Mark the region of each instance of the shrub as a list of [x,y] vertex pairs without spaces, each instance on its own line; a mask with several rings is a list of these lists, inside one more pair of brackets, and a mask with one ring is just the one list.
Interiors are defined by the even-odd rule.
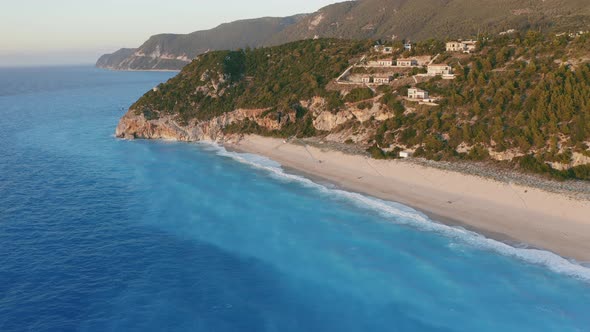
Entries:
[[590,180],[590,165],[586,164],[587,165],[582,165],[572,168],[572,170],[574,174],[577,179],[588,180]]
[[375,144],[368,149],[367,150],[373,159],[386,159],[386,155],[385,155],[384,151]]
[[372,90],[368,88],[356,88],[350,91],[350,93],[346,95],[345,100],[345,102],[356,102],[366,100],[372,98],[373,98],[374,94]]

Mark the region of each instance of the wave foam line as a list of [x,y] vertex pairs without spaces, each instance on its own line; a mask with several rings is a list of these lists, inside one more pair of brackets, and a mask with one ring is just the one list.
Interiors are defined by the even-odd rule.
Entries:
[[367,196],[362,194],[336,189],[332,189],[301,176],[284,172],[280,164],[266,157],[255,154],[232,152],[227,151],[224,147],[211,143],[200,143],[220,156],[227,157],[256,168],[268,171],[271,176],[282,181],[296,182],[319,191],[325,194],[336,195],[349,201],[359,207],[373,210],[388,218],[394,217],[395,222],[399,224],[410,225],[418,229],[437,233],[452,239],[461,241],[474,247],[489,250],[530,263],[547,267],[551,271],[585,281],[590,283],[590,269],[549,251],[529,248],[518,248],[471,231],[438,223],[430,219],[425,215],[411,208],[401,204]]

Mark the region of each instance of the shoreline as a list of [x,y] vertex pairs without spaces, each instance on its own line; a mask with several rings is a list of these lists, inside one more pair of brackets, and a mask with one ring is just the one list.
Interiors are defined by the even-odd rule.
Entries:
[[[504,233],[490,231],[478,228],[467,223],[447,217],[412,206],[408,204],[403,204],[427,216],[430,220],[447,226],[456,227],[460,227],[506,244],[511,246],[515,246],[523,244],[522,242]],[[337,189],[343,190],[349,192],[361,194],[379,198],[367,192],[358,191],[343,184],[333,182],[315,174],[306,172],[292,167],[281,165],[285,171],[291,174],[300,175],[319,184],[329,184]],[[237,149],[234,151],[239,152],[247,153],[249,152]],[[532,249],[543,249],[535,247],[529,245],[528,247]],[[230,152],[234,150],[228,147]],[[383,199],[387,201],[391,201],[393,200]]]
[[280,139],[249,135],[238,141],[226,142],[224,146],[237,151],[262,155],[279,163],[286,169],[304,174],[308,178],[332,183],[343,189],[406,205],[423,213],[434,221],[451,226],[458,226],[510,245],[525,244],[532,248],[552,251],[558,255],[584,263],[590,263],[590,200],[579,199],[519,184],[505,183],[469,174],[429,167],[417,163],[395,160],[377,160],[313,146],[287,143]]

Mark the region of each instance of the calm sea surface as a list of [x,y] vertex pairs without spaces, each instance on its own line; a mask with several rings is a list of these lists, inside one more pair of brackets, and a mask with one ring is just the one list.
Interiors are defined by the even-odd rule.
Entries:
[[171,77],[172,73],[109,72],[85,67],[0,69],[0,331],[278,331],[590,331],[590,270],[547,252],[513,248],[466,231],[436,224],[413,209],[316,184],[296,175],[285,174],[275,163],[257,156],[233,154],[212,145],[118,140],[113,137],[115,125],[126,109],[147,90]]

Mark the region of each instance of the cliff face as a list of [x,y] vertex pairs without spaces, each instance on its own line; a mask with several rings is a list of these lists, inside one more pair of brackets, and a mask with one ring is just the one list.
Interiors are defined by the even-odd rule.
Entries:
[[[265,131],[275,131],[283,129],[286,125],[295,123],[297,120],[295,111],[285,113],[278,117],[276,111],[268,109],[239,109],[205,121],[192,120],[189,124],[182,124],[175,116],[169,115],[160,116],[156,119],[148,119],[141,113],[131,109],[120,121],[116,130],[116,137],[127,139],[158,139],[191,142],[192,141],[204,141],[221,142],[234,135],[226,133],[228,126],[235,124],[243,124],[245,120],[254,123]],[[320,97],[315,97],[307,101],[300,101],[300,104],[309,109],[314,128],[319,132],[329,133],[325,139],[329,141],[340,143],[350,140],[362,146],[368,147],[374,132],[367,128],[358,130],[351,128],[356,124],[361,124],[375,120],[384,121],[394,116],[384,105],[375,100],[370,108],[360,109],[355,105],[349,105],[336,113],[330,112],[325,99]]]
[[147,119],[143,114],[139,114],[134,110],[130,110],[120,121],[116,130],[116,136],[120,138],[131,139],[159,139],[181,141],[211,141],[216,142],[224,140],[226,136],[224,129],[231,124],[240,123],[247,120],[252,121],[262,128],[269,130],[279,130],[285,125],[295,121],[295,113],[288,113],[277,119],[269,109],[238,109],[205,121],[192,120],[189,124],[180,124],[177,120],[175,116],[168,115],[162,116],[156,119]]
[[122,68],[121,65],[127,59],[133,56],[136,51],[136,49],[123,48],[111,54],[106,54],[100,57],[95,65],[100,68],[115,70],[116,69]]
[[184,56],[177,56],[168,54],[162,55],[150,54],[146,54],[136,50],[124,57],[119,56],[127,52],[126,51],[120,50],[115,53],[102,56],[97,62],[96,67],[105,69],[126,71],[139,70],[180,70],[191,61]]

